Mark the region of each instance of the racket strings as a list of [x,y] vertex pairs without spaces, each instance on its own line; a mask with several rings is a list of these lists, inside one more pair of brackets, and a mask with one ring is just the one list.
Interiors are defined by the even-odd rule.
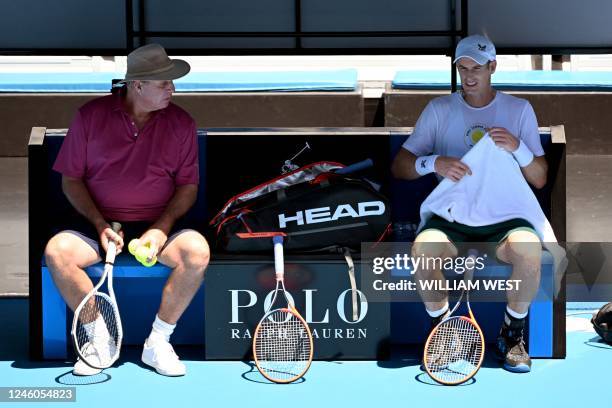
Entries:
[[439,325],[431,337],[426,350],[425,363],[431,375],[437,380],[443,383],[459,383],[468,379],[479,369],[484,351],[483,343],[480,333],[474,324],[465,319],[457,318],[452,318]]
[[289,381],[302,375],[309,366],[312,346],[309,334],[304,323],[291,312],[284,310],[275,310],[263,319],[257,332],[255,343],[255,355],[259,368],[270,377],[280,381]]
[[119,326],[118,311],[108,296],[104,294],[96,293],[80,311],[75,334],[76,345],[80,355],[88,364],[99,367],[106,367],[111,365],[115,360],[119,352],[121,337]]

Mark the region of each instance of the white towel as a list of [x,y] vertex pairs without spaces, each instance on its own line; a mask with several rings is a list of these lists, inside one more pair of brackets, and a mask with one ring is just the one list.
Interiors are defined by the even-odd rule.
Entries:
[[[435,214],[451,222],[455,222],[470,226],[481,226],[494,224],[516,218],[523,218],[532,224],[545,248],[551,252],[555,261],[555,275],[562,275],[567,265],[564,249],[558,245],[554,232],[540,205],[521,172],[520,168],[512,154],[496,146],[494,142],[487,133],[461,160],[472,170],[472,175],[466,175],[458,183],[445,178],[423,202],[420,209],[421,222],[418,231],[422,229],[425,223]],[[560,279],[556,281],[556,292],[558,292]]]
[[496,146],[487,133],[461,160],[472,170],[472,175],[466,175],[458,183],[445,178],[426,199],[421,206],[420,212],[421,218],[420,230],[428,219],[435,214],[451,222],[456,222],[470,226],[481,226],[494,224],[516,218],[523,218],[532,224],[542,241],[557,242],[556,237],[537,200],[522,174],[519,166],[512,154]]

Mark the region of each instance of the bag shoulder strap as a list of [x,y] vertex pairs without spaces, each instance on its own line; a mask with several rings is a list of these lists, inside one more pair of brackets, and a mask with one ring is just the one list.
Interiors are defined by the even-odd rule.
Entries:
[[355,270],[354,263],[350,251],[350,249],[345,247],[343,250],[343,254],[348,266],[348,272],[351,288],[352,307],[353,321],[357,321],[359,316],[358,315],[357,286],[356,288]]

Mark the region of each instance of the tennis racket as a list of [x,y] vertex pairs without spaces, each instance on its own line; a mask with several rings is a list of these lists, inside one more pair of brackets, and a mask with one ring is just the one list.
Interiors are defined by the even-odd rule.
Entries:
[[[427,373],[438,383],[446,385],[456,385],[466,382],[476,374],[482,364],[485,351],[484,337],[481,329],[476,321],[470,305],[469,296],[469,283],[472,279],[473,273],[473,267],[465,270],[464,279],[466,284],[456,304],[447,317],[438,324],[431,332],[426,342],[424,351],[423,362]],[[452,316],[461,302],[465,293],[468,312],[468,316]],[[476,256],[475,251],[470,251],[468,257],[475,260]]]
[[[257,368],[264,377],[275,383],[290,383],[302,377],[310,367],[313,356],[313,341],[311,332],[306,322],[295,308],[285,288],[284,281],[283,236],[277,235],[273,237],[276,279],[276,286],[272,300],[263,317],[258,324],[254,334],[252,349],[254,358]],[[281,291],[287,303],[287,306],[273,309],[279,291]]]
[[[109,367],[118,359],[123,335],[121,322],[118,308],[113,288],[113,266],[116,254],[116,243],[110,240],[107,250],[103,274],[96,286],[88,293],[75,310],[71,333],[75,350],[81,360],[91,367],[98,369],[104,369]],[[100,288],[107,279],[108,294],[101,292]],[[113,231],[118,232],[121,228],[120,223],[112,223]]]

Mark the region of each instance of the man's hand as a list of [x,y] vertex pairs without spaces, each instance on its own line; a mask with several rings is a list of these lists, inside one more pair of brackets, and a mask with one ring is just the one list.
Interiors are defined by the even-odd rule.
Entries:
[[107,252],[109,242],[114,241],[116,245],[117,249],[117,254],[120,253],[124,245],[123,238],[124,235],[122,229],[117,233],[115,233],[109,224],[105,223],[95,228],[97,228],[99,236],[99,240],[105,252]]
[[153,259],[154,257],[158,255],[159,251],[165,244],[168,238],[166,234],[161,230],[156,228],[151,228],[142,235],[139,240],[141,245],[150,246],[150,251],[149,260]]
[[455,182],[457,182],[463,178],[467,174],[471,175],[472,173],[471,169],[465,164],[456,158],[445,156],[439,156],[435,162],[435,169],[436,173]]
[[498,147],[502,148],[508,152],[512,153],[518,149],[520,142],[520,140],[510,133],[507,129],[499,127],[493,127],[488,129],[488,132],[492,139]]

